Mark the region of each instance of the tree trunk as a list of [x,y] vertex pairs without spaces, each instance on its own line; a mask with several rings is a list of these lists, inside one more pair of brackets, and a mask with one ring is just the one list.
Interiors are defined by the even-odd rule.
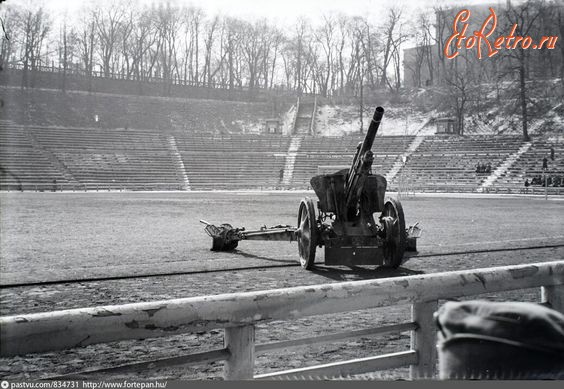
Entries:
[[526,142],[530,140],[528,133],[528,127],[527,125],[528,119],[526,97],[525,68],[525,54],[524,50],[520,50],[520,64],[519,68],[520,86],[520,97],[522,116],[522,120],[523,138]]

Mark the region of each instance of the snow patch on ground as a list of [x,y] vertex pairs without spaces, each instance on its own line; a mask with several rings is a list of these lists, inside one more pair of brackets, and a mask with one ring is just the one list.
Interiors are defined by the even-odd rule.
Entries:
[[255,121],[236,120],[234,123],[237,127],[241,129],[240,132],[247,134],[259,134],[263,133],[264,125],[265,124]]
[[[437,114],[434,111],[425,113],[415,111],[407,112],[400,108],[394,107],[386,108],[382,122],[378,131],[379,135],[387,136],[400,135],[429,135],[434,133],[437,128],[433,125],[428,125],[430,119]],[[340,106],[322,105],[318,107],[316,119],[316,127],[318,134],[325,136],[340,136],[349,134],[359,132],[360,126],[359,110],[358,106]],[[363,120],[364,132],[368,128],[372,115],[366,113]]]
[[282,131],[283,135],[287,135],[288,136],[292,134],[292,132],[296,108],[296,106],[292,105],[288,111],[284,114],[282,116]]

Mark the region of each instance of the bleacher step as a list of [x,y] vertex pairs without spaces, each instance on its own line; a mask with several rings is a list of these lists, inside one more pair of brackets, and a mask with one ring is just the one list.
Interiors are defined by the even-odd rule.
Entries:
[[62,176],[69,183],[74,184],[78,184],[79,182],[73,175],[67,167],[52,151],[45,147],[37,140],[32,131],[28,128],[25,129],[25,134],[29,140],[33,148],[37,149],[44,156],[45,156],[50,163]]
[[190,183],[183,160],[177,146],[175,137],[170,134],[167,138],[167,144],[173,161],[174,167],[177,173],[180,177],[182,182],[182,189],[186,191],[191,190]]
[[299,136],[295,136],[291,139],[286,156],[286,160],[282,180],[282,184],[286,186],[290,185],[293,177],[296,159],[299,150],[302,142],[303,138]]
[[416,136],[406,150],[400,157],[399,160],[395,161],[390,171],[386,175],[386,179],[390,185],[393,180],[402,168],[404,164],[404,160],[407,160],[411,154],[416,151],[419,146],[424,140],[426,136]]
[[516,152],[508,156],[505,161],[498,166],[492,173],[490,176],[485,179],[480,188],[477,189],[478,192],[483,192],[487,188],[491,187],[497,180],[500,177],[506,173],[515,163],[519,159],[521,155],[528,151],[532,147],[532,142],[525,142]]

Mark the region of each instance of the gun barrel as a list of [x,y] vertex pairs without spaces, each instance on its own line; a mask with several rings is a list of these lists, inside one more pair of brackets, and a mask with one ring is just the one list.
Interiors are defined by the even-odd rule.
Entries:
[[373,143],[382,119],[384,112],[384,107],[377,107],[374,114],[366,135],[355,155],[347,177],[347,187],[346,191],[348,194],[352,187],[353,182],[356,178],[356,175],[360,173],[360,166],[362,163],[362,159],[367,151],[371,150]]
[[355,155],[347,176],[345,186],[345,191],[346,207],[348,208],[356,205],[356,201],[364,182],[363,174],[366,174],[372,163],[372,155],[367,159],[368,153],[371,149],[380,124],[384,113],[384,107],[377,107],[374,114],[366,135]]
[[366,151],[371,150],[372,146],[383,116],[384,112],[384,107],[377,107],[375,111],[371,122],[366,135],[362,144],[361,149],[359,155],[363,155]]

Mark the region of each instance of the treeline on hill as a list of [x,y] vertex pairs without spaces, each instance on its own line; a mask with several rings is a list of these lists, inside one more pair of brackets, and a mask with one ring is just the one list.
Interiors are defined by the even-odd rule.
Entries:
[[293,26],[278,27],[266,20],[249,21],[233,17],[205,14],[202,9],[168,2],[150,5],[122,1],[93,6],[82,10],[79,22],[66,20],[55,25],[53,17],[46,9],[38,7],[23,7],[14,2],[6,4],[0,12],[9,40],[3,37],[0,63],[30,70],[53,66],[69,72],[77,70],[88,76],[97,71],[108,77],[118,74],[132,80],[147,80],[156,77],[168,80],[182,80],[195,85],[222,85],[226,87],[271,88],[281,87],[326,96],[358,85],[361,78],[372,86],[396,88],[401,85],[400,46],[410,37],[406,29],[408,21],[400,9],[390,9],[377,20],[369,20],[365,17],[350,17],[342,15],[324,15],[319,25],[314,26],[310,20],[301,17]]
[[[454,16],[462,7],[438,6],[421,9],[413,15],[398,7],[389,7],[377,17],[326,14],[315,24],[302,17],[290,26],[279,27],[267,20],[249,21],[233,17],[205,14],[202,9],[169,2],[149,5],[136,2],[115,1],[102,5],[95,3],[86,7],[76,17],[57,20],[37,4],[23,6],[15,2],[2,3],[0,10],[4,31],[0,53],[0,67],[22,69],[22,87],[33,86],[33,71],[55,69],[65,74],[78,73],[91,78],[93,74],[140,81],[161,80],[199,86],[219,86],[230,89],[243,88],[285,89],[329,97],[346,96],[363,99],[373,92],[397,94],[405,85],[435,89],[434,108],[456,117],[462,133],[466,114],[486,103],[514,100],[511,106],[520,117],[524,136],[528,137],[527,124],[536,113],[540,112],[544,88],[533,90],[536,81],[560,78],[559,88],[564,90],[564,44],[558,41],[554,50],[536,50],[528,49],[504,50],[492,57],[478,59],[475,50],[463,50],[454,60],[446,59],[442,53],[446,40],[451,33]],[[516,35],[529,35],[535,39],[547,34],[564,39],[564,15],[562,1],[530,1],[495,6],[498,18],[497,36],[508,33],[512,24],[517,23]],[[401,53],[407,43],[416,41],[417,45],[412,57],[404,61]],[[484,17],[471,18],[480,26]]]
[[[534,119],[538,119],[549,113],[559,116],[563,108],[561,103],[564,98],[564,42],[560,41],[564,35],[564,3],[560,1],[533,1],[529,0],[512,5],[510,1],[502,6],[469,6],[469,24],[459,50],[452,41],[448,50],[449,55],[458,50],[457,56],[449,60],[445,55],[444,50],[449,38],[453,33],[452,23],[456,15],[463,7],[447,9],[435,8],[436,14],[432,16],[423,14],[418,16],[416,30],[417,47],[412,50],[410,61],[406,63],[406,77],[410,76],[413,86],[430,86],[435,98],[428,101],[434,109],[449,113],[456,118],[461,133],[463,133],[465,118],[472,113],[478,113],[486,123],[495,121],[500,116],[509,121],[509,126],[514,128],[521,127],[524,139],[528,139],[529,123]],[[480,30],[482,24],[494,10],[497,26],[488,41],[492,49],[495,38],[509,35],[514,25],[513,36],[518,37],[508,41],[509,50],[504,40],[499,50],[490,56],[486,44],[481,45],[481,59],[477,54],[477,44],[467,49],[464,45],[475,30]],[[544,48],[539,50],[531,47],[541,41],[545,37],[558,37],[553,49]],[[522,49],[520,38],[531,37],[526,43]],[[462,30],[463,23],[459,21],[457,25],[458,31]],[[486,29],[491,27],[491,20]]]

